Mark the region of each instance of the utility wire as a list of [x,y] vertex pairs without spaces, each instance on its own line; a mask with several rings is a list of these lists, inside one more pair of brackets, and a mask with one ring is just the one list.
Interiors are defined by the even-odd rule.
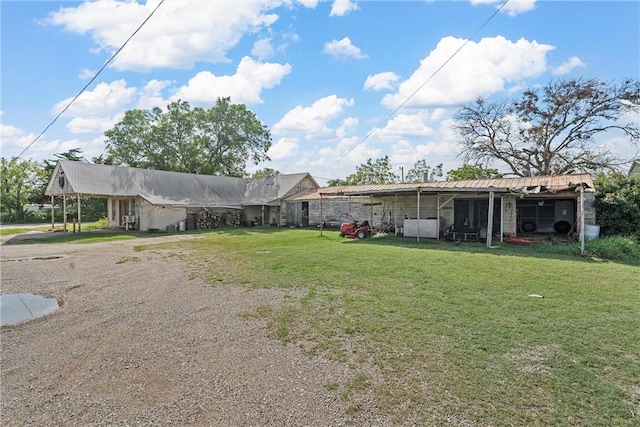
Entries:
[[443,63],[413,92],[397,107],[388,115],[383,119],[378,122],[376,126],[367,133],[357,144],[322,171],[319,174],[323,174],[329,170],[347,156],[368,139],[371,135],[375,133],[379,127],[389,120],[401,109],[430,81],[478,34],[482,30],[507,4],[510,0],[506,0],[503,4],[501,4],[491,16],[469,37],[465,41],[456,51],[451,54],[447,60]]
[[96,79],[108,65],[124,48],[132,38],[136,35],[155,13],[165,0],[161,0],[155,8],[140,25],[122,45],[105,63],[91,79],[69,103],[65,107],[38,135],[29,145],[28,144],[16,158],[19,158],[37,141],[41,138],[44,134],[70,107],[79,97]]

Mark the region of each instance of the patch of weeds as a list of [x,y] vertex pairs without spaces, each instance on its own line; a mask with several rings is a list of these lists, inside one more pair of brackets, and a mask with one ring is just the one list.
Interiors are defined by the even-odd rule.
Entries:
[[585,248],[586,255],[607,260],[627,261],[636,264],[640,264],[640,246],[634,237],[612,236],[610,237],[600,238],[586,243]]
[[244,312],[240,314],[240,318],[241,317],[246,320],[257,320],[269,318],[273,316],[274,310],[272,306],[267,304],[261,304],[254,310],[250,312]]
[[360,403],[356,402],[357,403],[353,403],[348,406],[345,411],[347,415],[352,416],[356,415],[362,408],[362,406]]
[[343,393],[343,398],[346,399],[353,395],[355,393],[364,391],[371,387],[371,377],[369,374],[362,372],[357,372],[354,376],[349,382],[346,386],[345,390]]
[[130,257],[121,257],[117,262],[116,260],[116,264],[123,264],[129,262],[136,262],[140,261],[140,258],[138,257],[132,256]]
[[327,382],[323,385],[326,390],[332,392],[339,390],[340,384],[338,381],[330,381],[328,382]]

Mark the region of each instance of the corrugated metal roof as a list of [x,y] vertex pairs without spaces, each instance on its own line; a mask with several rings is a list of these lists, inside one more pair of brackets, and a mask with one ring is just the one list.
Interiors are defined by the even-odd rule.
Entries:
[[[309,174],[280,175],[276,177],[257,179],[239,178],[193,174],[107,165],[61,160],[57,164],[46,191],[46,195],[78,194],[96,196],[140,196],[155,204],[190,206],[203,206],[238,207],[245,205],[256,205],[267,204],[293,188],[296,183]],[[65,185],[61,188],[56,178],[62,173],[65,177]]]
[[456,181],[440,181],[417,183],[384,184],[353,186],[327,187],[319,189],[316,193],[316,199],[320,194],[324,196],[337,195],[371,195],[391,193],[427,192],[486,192],[490,191],[503,192],[528,192],[539,187],[538,191],[559,191],[574,188],[582,184],[589,188],[593,188],[593,182],[590,174],[574,174],[568,175],[541,176],[518,178],[485,179]]

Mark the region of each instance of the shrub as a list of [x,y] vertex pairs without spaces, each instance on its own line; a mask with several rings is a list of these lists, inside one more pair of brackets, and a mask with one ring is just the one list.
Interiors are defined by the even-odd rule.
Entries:
[[617,173],[611,173],[607,175],[603,174],[596,175],[595,180],[596,194],[595,205],[597,222],[601,227],[601,236],[612,236],[616,235],[627,236],[640,236],[640,178],[628,176]]
[[603,259],[624,261],[631,262],[635,264],[640,264],[640,244],[638,244],[637,237],[633,236],[611,236],[593,240],[585,243],[585,255]]

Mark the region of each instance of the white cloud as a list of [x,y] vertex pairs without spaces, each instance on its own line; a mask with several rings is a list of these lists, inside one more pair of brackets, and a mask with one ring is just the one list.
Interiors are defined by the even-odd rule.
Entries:
[[345,37],[340,40],[333,40],[324,44],[323,53],[330,55],[337,59],[349,59],[347,58],[364,59],[369,56],[362,54],[361,49],[353,45],[349,37]]
[[347,134],[353,132],[356,128],[358,124],[359,120],[357,117],[348,117],[343,120],[341,125],[336,129],[336,136],[339,138],[346,138]]
[[255,42],[251,51],[252,55],[261,60],[274,56],[274,51],[273,47],[271,43],[271,39],[267,38],[263,38]]
[[268,89],[280,84],[282,78],[291,72],[290,64],[264,63],[258,62],[249,57],[244,57],[237,68],[236,74],[229,76],[218,76],[208,71],[200,72],[190,79],[186,86],[181,87],[170,100],[182,99],[191,103],[213,105],[218,97],[230,97],[233,104],[256,104],[263,103],[260,94],[264,89]]
[[353,99],[349,99],[339,98],[335,95],[330,95],[316,101],[312,106],[308,107],[297,106],[285,114],[280,121],[273,125],[272,129],[272,133],[276,135],[288,135],[299,132],[305,134],[307,139],[312,139],[322,137],[332,136],[335,132],[327,125],[330,121],[340,116],[343,112],[345,108],[354,105]]
[[162,97],[162,91],[168,87],[172,83],[167,80],[160,80],[152,79],[146,83],[140,91],[137,108],[147,110],[157,107],[163,108],[168,102]]
[[[69,107],[61,117],[70,119],[66,126],[71,133],[102,133],[113,125],[116,121],[116,114],[133,103],[138,92],[136,88],[128,87],[126,82],[122,79],[107,83],[100,83],[92,90],[84,91]],[[53,115],[57,115],[74,99],[70,97],[55,104],[51,111]]]
[[629,137],[623,136],[614,136],[604,141],[600,146],[601,147],[611,152],[615,156],[624,160],[631,160],[637,158],[640,154],[640,146],[636,143],[632,142]]
[[61,153],[76,148],[81,148],[84,156],[89,159],[98,155],[104,151],[104,144],[102,136],[91,139],[90,141],[75,139],[60,139],[48,140],[42,137],[32,144],[37,136],[35,133],[24,133],[24,131],[14,126],[0,124],[0,133],[2,137],[0,140],[0,151],[5,158],[10,158],[18,155],[31,144],[28,150],[23,154],[23,158],[38,161],[52,158],[54,153]]
[[[165,2],[115,58],[111,66],[119,70],[149,71],[155,68],[170,68],[185,69],[192,68],[197,61],[216,62],[227,62],[226,52],[235,46],[245,34],[254,33],[270,26],[278,19],[277,15],[267,11],[283,4],[289,4],[286,0],[265,0],[230,2],[204,1],[183,2],[179,1]],[[98,51],[106,51],[109,55],[119,49],[156,7],[159,2],[151,0],[144,3],[128,1],[101,0],[93,2],[84,2],[76,7],[63,7],[49,15],[45,22],[62,26],[69,31],[90,35],[99,47]],[[315,7],[315,2],[300,2],[306,6]]]
[[586,66],[577,56],[573,56],[559,66],[553,69],[552,72],[553,75],[561,75],[568,74],[576,68],[585,68]]
[[295,156],[297,152],[299,145],[299,140],[296,138],[282,138],[272,145],[268,152],[268,156],[273,160],[279,160]]
[[391,90],[395,88],[396,84],[400,77],[400,76],[393,72],[383,72],[377,74],[368,76],[364,85],[365,90],[371,89],[377,91],[387,89]]
[[334,0],[333,4],[331,9],[330,16],[343,16],[353,11],[358,10],[357,3],[349,0]]
[[[127,105],[131,103],[137,93],[137,89],[132,87],[128,87],[125,80],[121,79],[108,83],[100,83],[92,90],[85,91],[74,101],[64,114],[63,116],[81,116],[85,117],[90,116],[95,117],[109,115]],[[66,107],[73,98],[71,97],[56,103],[52,109],[52,114],[56,115]]]
[[78,78],[82,80],[89,80],[95,76],[96,72],[96,71],[85,68],[79,73]]
[[414,113],[401,113],[397,114],[389,120],[385,127],[376,129],[375,133],[372,135],[372,139],[387,142],[398,141],[407,138],[419,138],[423,139],[433,134],[432,124],[434,123],[434,116],[426,110],[421,110]]
[[394,109],[409,99],[406,106],[445,105],[452,105],[476,99],[477,97],[503,91],[508,83],[517,84],[524,78],[539,75],[547,69],[546,54],[554,47],[523,39],[513,42],[501,36],[481,39],[478,43],[469,42],[465,45],[465,40],[452,37],[444,37],[430,54],[422,60],[419,67],[408,79],[401,83],[397,93],[385,95],[381,104]]
[[[519,14],[524,13],[531,11],[535,9],[537,0],[509,0],[503,9],[503,12],[508,14],[510,16],[515,16]],[[471,5],[494,4],[499,7],[506,2],[503,0],[471,0]]]

